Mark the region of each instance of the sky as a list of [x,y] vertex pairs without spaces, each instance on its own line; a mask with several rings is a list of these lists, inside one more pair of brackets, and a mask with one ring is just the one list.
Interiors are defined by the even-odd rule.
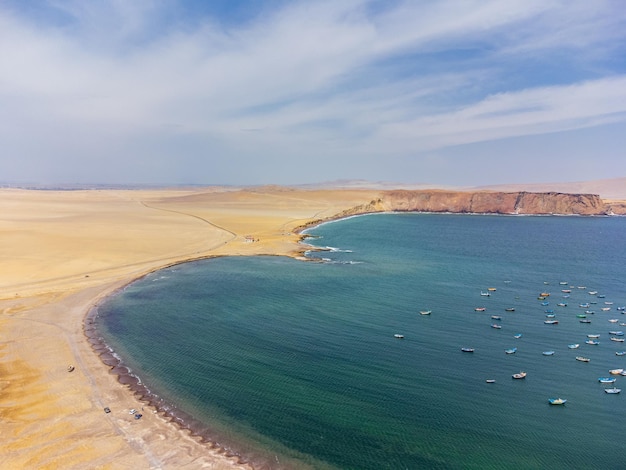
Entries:
[[19,184],[216,184],[223,185],[298,184],[345,180],[359,180],[456,186],[520,183],[567,182],[626,177],[626,1],[622,0],[206,0],[0,0],[0,182]]

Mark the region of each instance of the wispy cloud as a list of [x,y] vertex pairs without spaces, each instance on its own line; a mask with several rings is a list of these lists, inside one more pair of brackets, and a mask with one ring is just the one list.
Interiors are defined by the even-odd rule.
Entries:
[[[344,158],[347,164],[398,154],[428,161],[424,152],[476,142],[573,130],[626,121],[626,12],[617,1],[444,1],[438,2],[345,0],[313,2],[284,2],[274,9],[266,7],[241,23],[225,21],[214,11],[184,12],[176,1],[59,1],[39,2],[33,11],[16,2],[0,8],[0,133],[12,154],[0,159],[5,174],[26,172],[15,163],[15,154],[32,161],[53,160],[61,167],[70,160],[84,162],[84,179],[96,179],[105,148],[141,162],[152,158],[162,170],[144,177],[164,180],[183,150],[187,159],[199,165],[228,165],[229,157],[238,161],[270,154],[276,166],[299,155]],[[271,179],[271,173],[242,176],[242,180]],[[58,139],[62,131],[71,130],[76,139]]]

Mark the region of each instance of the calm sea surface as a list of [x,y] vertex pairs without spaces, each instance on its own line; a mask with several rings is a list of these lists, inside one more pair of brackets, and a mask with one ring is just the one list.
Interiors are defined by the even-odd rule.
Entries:
[[[108,343],[150,390],[209,426],[211,432],[267,467],[355,469],[509,469],[625,468],[626,377],[617,376],[616,386],[625,386],[622,395],[607,395],[597,378],[609,375],[609,369],[626,367],[626,357],[615,353],[626,349],[625,343],[611,341],[609,331],[626,331],[626,316],[617,308],[626,305],[626,218],[526,217],[412,214],[386,214],[349,218],[310,230],[310,244],[330,249],[309,255],[327,262],[309,263],[282,257],[230,257],[190,263],[156,272],[134,283],[99,307],[98,327]],[[558,325],[543,324],[549,309],[554,310]],[[566,406],[549,406],[551,396],[568,399]],[[586,345],[587,334],[600,334],[599,345]],[[512,374],[523,370],[528,373],[526,380],[512,380]],[[591,323],[581,323],[579,316],[588,310]],[[575,361],[575,356],[589,357],[589,363]],[[474,354],[461,352],[462,347],[476,348]],[[552,294],[544,300],[537,299],[543,291]],[[579,349],[568,349],[569,343],[580,343]],[[504,350],[515,347],[518,352],[506,355]],[[432,315],[419,315],[421,310],[432,310]],[[495,287],[489,297],[480,294]]]

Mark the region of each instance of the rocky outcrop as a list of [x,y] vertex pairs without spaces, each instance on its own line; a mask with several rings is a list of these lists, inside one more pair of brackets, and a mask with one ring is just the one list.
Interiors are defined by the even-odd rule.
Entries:
[[418,191],[395,190],[382,193],[381,206],[388,211],[444,212],[461,213],[510,214],[538,214],[546,215],[550,214],[569,215],[604,215],[608,213],[608,208],[598,195],[586,194],[569,194],[552,192],[542,193],[520,192],[467,192],[438,190]]

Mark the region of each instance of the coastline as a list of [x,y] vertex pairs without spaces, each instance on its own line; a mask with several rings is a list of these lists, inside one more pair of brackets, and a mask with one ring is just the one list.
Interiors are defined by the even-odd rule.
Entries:
[[[101,300],[148,273],[187,261],[230,255],[279,255],[299,257],[301,252],[295,227],[320,216],[329,217],[372,197],[372,191],[311,191],[282,194],[260,191],[204,191],[80,191],[72,192],[0,190],[0,204],[4,205],[6,220],[0,223],[8,261],[0,268],[0,329],[6,339],[0,345],[0,416],[3,421],[3,441],[0,445],[0,465],[7,468],[117,468],[117,461],[136,468],[192,468],[237,469],[267,468],[266,462],[243,463],[221,442],[181,428],[179,420],[147,405],[131,386],[118,381],[114,371],[98,356],[99,346],[94,347],[85,333],[90,312]],[[136,420],[127,410],[145,408],[142,419]],[[248,233],[259,241],[247,242]],[[70,364],[76,369],[67,371]]]

